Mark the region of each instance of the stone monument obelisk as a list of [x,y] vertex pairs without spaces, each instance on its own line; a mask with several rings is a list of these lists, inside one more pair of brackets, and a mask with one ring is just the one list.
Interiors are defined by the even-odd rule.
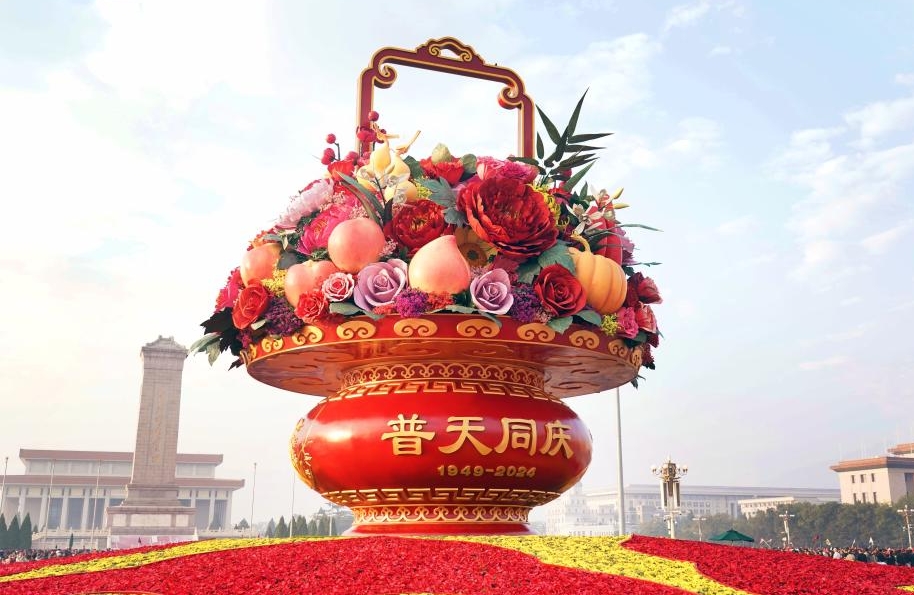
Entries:
[[157,340],[144,346],[141,350],[143,365],[143,376],[132,474],[125,499],[121,504],[107,508],[110,548],[119,548],[158,543],[169,543],[194,539],[195,508],[181,505],[178,499],[178,487],[175,479],[182,373],[187,350],[172,339],[160,336]]

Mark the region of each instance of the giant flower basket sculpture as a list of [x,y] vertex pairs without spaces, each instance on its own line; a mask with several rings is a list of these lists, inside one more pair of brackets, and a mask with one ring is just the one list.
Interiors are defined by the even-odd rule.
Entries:
[[[293,196],[274,226],[256,237],[219,294],[214,314],[203,324],[206,334],[192,349],[209,353],[210,363],[228,349],[256,380],[283,389],[323,398],[296,426],[291,441],[291,461],[303,481],[327,499],[352,509],[355,519],[351,534],[398,533],[531,533],[527,519],[531,508],[554,499],[580,479],[591,461],[591,433],[562,399],[636,382],[641,366],[653,368],[652,348],[658,345],[659,333],[651,305],[661,302],[655,283],[637,270],[632,245],[616,215],[621,191],[588,193],[586,184],[576,191],[595,158],[590,142],[607,135],[575,132],[583,96],[563,132],[539,111],[553,149],[548,155],[542,138],[533,132],[533,104],[515,72],[485,63],[470,47],[446,37],[408,51],[389,47],[378,51],[360,81],[356,151],[343,155],[332,133],[322,159],[328,173]],[[389,87],[397,76],[390,63],[465,75],[504,83],[498,103],[519,113],[519,155],[505,159],[468,154],[455,158],[440,144],[430,157],[418,160],[407,155],[412,142],[393,147],[372,106],[373,87]]]

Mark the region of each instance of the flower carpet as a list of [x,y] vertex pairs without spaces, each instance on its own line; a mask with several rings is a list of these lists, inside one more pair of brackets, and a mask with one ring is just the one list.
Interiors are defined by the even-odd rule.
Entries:
[[900,595],[914,591],[914,568],[879,565],[784,552],[648,537],[486,537],[424,538],[390,537],[213,540],[75,556],[70,558],[0,566],[0,595],[232,595],[266,593],[301,595],[307,593],[368,595],[547,594],[718,595],[847,595]]

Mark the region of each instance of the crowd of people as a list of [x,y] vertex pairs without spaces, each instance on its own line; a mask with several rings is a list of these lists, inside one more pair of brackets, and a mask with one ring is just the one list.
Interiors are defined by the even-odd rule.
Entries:
[[0,564],[7,564],[21,562],[26,562],[66,557],[78,554],[90,552],[92,550],[84,549],[14,549],[12,550],[0,550]]
[[812,555],[819,555],[839,559],[899,566],[914,566],[914,548],[884,548],[872,546],[866,548],[854,546],[842,548],[826,546],[818,548],[793,548],[794,552]]

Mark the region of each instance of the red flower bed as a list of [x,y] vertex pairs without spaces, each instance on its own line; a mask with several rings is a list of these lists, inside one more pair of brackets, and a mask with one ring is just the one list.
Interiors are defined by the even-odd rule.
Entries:
[[76,555],[59,558],[53,558],[28,562],[20,562],[0,565],[0,577],[10,575],[22,573],[45,566],[60,564],[69,564],[77,562],[116,556],[122,556],[125,552],[134,553],[141,553],[174,547],[175,544],[161,544],[135,548],[127,550],[103,551]]
[[652,538],[635,535],[622,545],[627,549],[670,559],[694,562],[702,574],[729,586],[751,592],[768,595],[899,595],[903,592],[896,587],[914,585],[914,568],[900,567],[833,559],[819,556],[690,541]]
[[516,551],[493,546],[455,541],[420,540],[389,537],[363,538],[297,542],[192,555],[133,568],[0,583],[0,595],[68,595],[110,592],[148,591],[172,595],[232,595],[269,593],[277,595],[319,593],[323,595],[377,595],[402,593],[532,595],[538,594],[571,595],[622,593],[629,595],[683,595],[686,591],[635,579],[544,564],[533,557]]

